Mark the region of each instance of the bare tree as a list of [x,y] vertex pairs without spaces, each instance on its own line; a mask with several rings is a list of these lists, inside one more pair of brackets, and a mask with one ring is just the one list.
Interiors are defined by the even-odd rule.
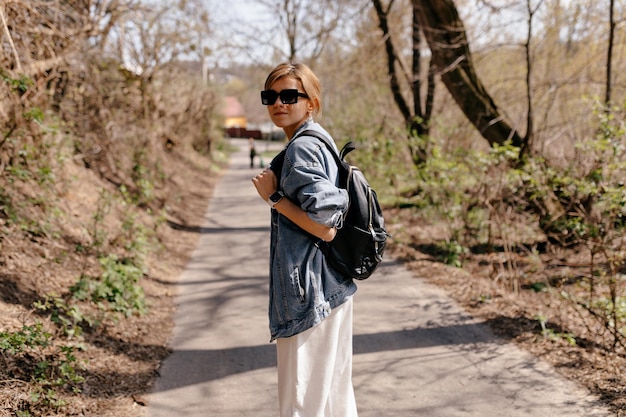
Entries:
[[531,47],[531,43],[533,31],[533,18],[544,0],[539,1],[534,8],[531,0],[527,0],[526,4],[527,10],[527,36],[524,46],[526,61],[526,81],[527,115],[526,136],[522,144],[520,155],[522,155],[531,150],[531,148],[534,136],[533,96],[532,79],[532,71],[533,65]]
[[246,21],[246,25],[241,25],[239,21],[227,23],[235,33],[237,41],[229,46],[236,50],[244,53],[255,62],[265,63],[289,60],[305,60],[312,65],[320,56],[334,33],[353,17],[352,6],[353,1],[317,0],[256,0],[252,2],[260,12],[258,18],[252,21]]
[[[502,144],[509,140],[515,146],[521,147],[527,142],[507,122],[504,117],[476,74],[464,26],[452,0],[429,1],[425,0],[412,0],[414,57],[413,73],[411,75],[414,98],[414,113],[411,112],[402,97],[398,79],[399,56],[394,47],[386,18],[395,0],[391,0],[385,9],[380,0],[372,0],[384,36],[388,59],[389,80],[396,104],[412,131],[423,134],[427,132],[425,128],[429,122],[432,99],[434,74],[440,75],[442,81],[465,115],[490,144]],[[416,64],[420,59],[415,43],[420,41],[416,32],[422,31],[432,54],[429,72],[426,105],[423,111],[419,104],[419,96],[416,83],[419,78],[419,73]]]
[[439,0],[435,2],[424,0],[413,0],[414,9],[432,53],[432,58],[437,71],[446,87],[470,122],[475,126],[483,137],[491,144],[502,144],[510,140],[514,146],[522,147],[525,141],[514,128],[509,125],[493,100],[476,74],[464,26],[452,0]]
[[[391,34],[388,17],[395,0],[391,0],[385,8],[380,0],[372,0],[379,23],[379,27],[383,33],[387,58],[387,69],[390,88],[395,102],[411,135],[420,136],[428,135],[432,112],[435,88],[434,73],[430,65],[434,61],[430,60],[425,81],[423,75],[421,49],[422,38],[420,24],[414,11],[412,15],[412,64],[410,72],[406,67],[394,44]],[[419,163],[424,160],[425,156],[423,149],[413,147],[409,141],[409,148],[415,163]],[[401,77],[406,80],[412,95],[412,108],[404,96],[401,81]],[[426,92],[423,104],[422,102],[422,91],[424,84]]]
[[[8,126],[0,142],[0,173],[7,162],[12,159],[11,154],[18,152],[18,144],[13,144],[10,150],[5,148],[8,138],[22,127],[29,130],[30,135],[23,135],[22,144],[26,144],[29,140],[37,145],[41,139],[41,133],[28,128],[29,124],[24,115],[24,109],[33,106],[45,107],[50,93],[52,97],[51,107],[58,109],[60,101],[66,93],[70,70],[80,71],[85,52],[88,48],[101,43],[103,31],[108,27],[107,23],[114,24],[119,16],[128,8],[132,0],[103,0],[91,3],[85,2],[76,2],[70,5],[66,2],[28,1],[13,0],[0,3],[0,66],[3,77],[7,83],[0,84],[0,93],[3,97],[0,109],[0,123]],[[16,97],[8,86],[12,82],[18,83],[20,96]]]

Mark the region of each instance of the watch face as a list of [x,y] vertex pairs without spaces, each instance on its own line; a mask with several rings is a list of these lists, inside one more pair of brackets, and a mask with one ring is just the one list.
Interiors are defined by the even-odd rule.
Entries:
[[282,196],[279,192],[275,192],[269,197],[272,202],[278,202],[282,197]]

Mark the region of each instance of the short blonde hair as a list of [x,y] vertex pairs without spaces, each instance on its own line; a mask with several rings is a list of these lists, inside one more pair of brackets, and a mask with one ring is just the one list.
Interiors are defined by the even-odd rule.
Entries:
[[278,80],[285,77],[292,77],[301,82],[304,92],[309,98],[313,107],[313,114],[318,117],[321,116],[322,111],[321,88],[321,84],[318,78],[309,67],[302,63],[284,62],[275,67],[270,73],[266,79],[264,88],[267,90]]

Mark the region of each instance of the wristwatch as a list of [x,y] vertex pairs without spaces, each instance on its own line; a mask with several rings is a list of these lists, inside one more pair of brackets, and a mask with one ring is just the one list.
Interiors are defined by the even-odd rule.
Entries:
[[277,191],[270,195],[267,201],[270,206],[270,207],[274,207],[274,205],[278,203],[284,196],[284,195],[281,191]]

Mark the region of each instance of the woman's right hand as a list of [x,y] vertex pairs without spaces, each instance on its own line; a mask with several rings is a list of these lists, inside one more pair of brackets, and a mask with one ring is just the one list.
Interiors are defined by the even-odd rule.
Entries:
[[252,182],[254,185],[260,197],[266,202],[272,194],[277,191],[277,179],[274,173],[271,169],[267,168],[252,178]]

